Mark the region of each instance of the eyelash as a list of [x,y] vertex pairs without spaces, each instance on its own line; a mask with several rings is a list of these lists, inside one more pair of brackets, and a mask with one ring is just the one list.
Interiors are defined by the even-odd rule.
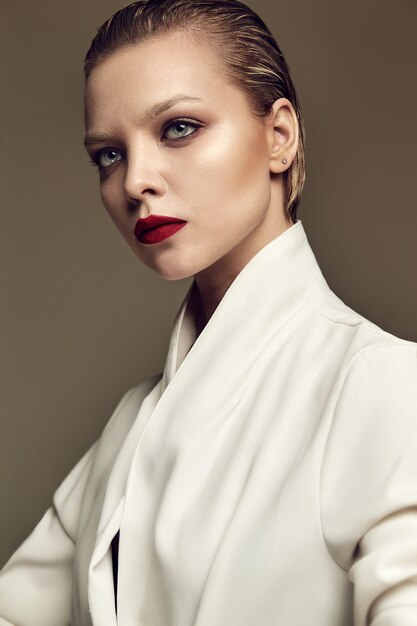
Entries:
[[[180,123],[184,123],[195,128],[194,132],[188,134],[182,137],[178,137],[174,139],[169,139],[164,141],[175,141],[175,142],[187,139],[196,133],[198,129],[202,127],[202,125],[194,120],[187,118],[175,118],[167,123],[164,127],[164,133],[173,126]],[[101,165],[99,161],[102,154],[112,151],[119,152],[117,149],[107,148],[98,151],[91,157],[90,162],[95,168],[101,171],[108,169],[111,165],[105,167]]]

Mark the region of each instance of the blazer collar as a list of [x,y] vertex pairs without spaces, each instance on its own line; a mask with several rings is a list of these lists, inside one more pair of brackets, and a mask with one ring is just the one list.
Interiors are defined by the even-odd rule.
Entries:
[[191,284],[180,307],[174,322],[162,379],[162,391],[176,379],[181,379],[196,370],[200,379],[205,377],[201,365],[216,367],[221,381],[221,371],[228,377],[231,373],[231,369],[242,373],[246,366],[268,343],[280,329],[289,328],[296,318],[330,290],[309,244],[302,222],[298,221],[256,253],[236,277],[200,334],[198,336],[198,319],[202,312],[202,306],[195,280]]

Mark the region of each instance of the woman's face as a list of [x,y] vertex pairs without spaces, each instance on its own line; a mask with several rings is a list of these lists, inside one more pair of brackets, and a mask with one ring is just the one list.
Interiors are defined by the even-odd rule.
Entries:
[[[101,195],[104,206],[129,246],[144,263],[165,279],[179,279],[198,274],[207,268],[233,263],[233,255],[245,256],[245,250],[263,247],[266,232],[272,240],[282,229],[282,216],[271,201],[271,184],[269,167],[270,149],[265,126],[252,116],[244,93],[227,83],[213,54],[180,32],[168,37],[155,39],[115,52],[93,69],[86,84],[86,111],[87,151],[99,165]],[[186,220],[186,225],[167,238],[156,243],[143,243],[134,236],[137,218],[147,218],[151,213]],[[159,106],[171,100],[171,106]]]

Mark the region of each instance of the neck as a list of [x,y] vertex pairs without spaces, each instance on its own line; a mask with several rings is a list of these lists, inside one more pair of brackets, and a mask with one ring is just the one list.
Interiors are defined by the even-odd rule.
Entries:
[[258,251],[294,224],[286,220],[283,215],[278,213],[279,218],[275,217],[271,228],[270,220],[263,220],[258,227],[236,246],[212,265],[198,273],[194,277],[201,299],[206,320],[202,322],[201,330],[213,314],[229,287],[243,268]]

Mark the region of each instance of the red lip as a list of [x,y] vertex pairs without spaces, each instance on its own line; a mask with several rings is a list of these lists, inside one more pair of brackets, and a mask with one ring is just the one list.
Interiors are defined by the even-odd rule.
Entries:
[[151,215],[146,218],[138,218],[134,231],[136,238],[142,243],[152,244],[163,240],[172,235],[188,223],[186,220],[168,216],[156,215]]

